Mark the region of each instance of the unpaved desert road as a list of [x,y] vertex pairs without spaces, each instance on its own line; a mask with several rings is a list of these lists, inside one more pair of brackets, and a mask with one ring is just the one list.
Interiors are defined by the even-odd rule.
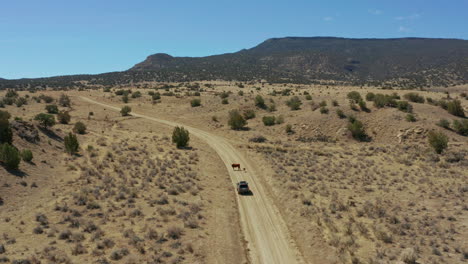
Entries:
[[[238,196],[238,202],[244,236],[248,243],[248,252],[250,263],[281,264],[287,264],[304,263],[303,259],[296,247],[294,242],[290,237],[286,225],[278,211],[264,189],[253,169],[251,162],[247,159],[239,152],[225,139],[202,130],[178,123],[160,119],[132,112],[132,116],[138,117],[171,126],[183,126],[193,135],[205,141],[208,145],[214,149],[224,162],[229,173],[234,186],[239,181],[244,180],[248,181],[253,194],[252,196]],[[93,100],[86,97],[80,96],[81,99],[87,102],[99,105],[120,112],[120,108]],[[242,167],[246,167],[246,171],[233,171],[231,163],[240,163]]]

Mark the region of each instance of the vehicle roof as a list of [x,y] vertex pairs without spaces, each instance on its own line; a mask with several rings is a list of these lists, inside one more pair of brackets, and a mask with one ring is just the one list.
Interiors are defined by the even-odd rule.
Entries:
[[245,181],[240,181],[239,184],[247,184],[247,182]]

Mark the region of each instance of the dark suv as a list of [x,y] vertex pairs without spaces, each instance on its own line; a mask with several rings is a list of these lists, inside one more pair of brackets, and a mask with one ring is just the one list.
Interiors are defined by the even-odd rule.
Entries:
[[245,181],[239,181],[241,182],[237,183],[237,192],[240,194],[250,194],[250,190],[247,182]]

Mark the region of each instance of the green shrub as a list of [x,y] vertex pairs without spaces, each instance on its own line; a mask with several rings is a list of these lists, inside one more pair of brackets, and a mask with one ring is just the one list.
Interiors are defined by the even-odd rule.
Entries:
[[16,106],[19,107],[23,106],[23,105],[27,104],[27,99],[23,97],[18,97],[15,101]]
[[229,97],[229,93],[225,91],[223,91],[219,96],[223,99],[228,98]]
[[448,146],[448,137],[443,133],[442,132],[430,131],[428,134],[428,141],[430,145],[435,151],[436,153],[441,154]]
[[7,119],[11,118],[11,114],[9,112],[0,110],[0,120],[3,119],[9,120]]
[[468,136],[468,120],[465,119],[460,121],[458,120],[454,120],[453,123],[453,129],[459,134],[464,136]]
[[53,114],[57,114],[59,112],[58,107],[57,105],[46,105],[45,110],[48,112],[46,113]]
[[61,94],[61,95],[58,102],[62,107],[69,107],[71,106],[71,102],[70,98],[66,95],[65,94]]
[[329,109],[327,107],[323,106],[321,107],[320,108],[320,113],[323,114],[328,114],[329,113]]
[[406,101],[397,101],[397,109],[403,112],[411,113],[413,108],[412,109],[412,105]]
[[46,129],[51,126],[55,125],[55,119],[53,115],[42,113],[40,113],[34,117],[34,120],[39,121],[40,124]]
[[357,103],[362,100],[362,98],[359,92],[355,91],[352,91],[348,93],[347,96],[348,99],[355,103]]
[[11,127],[9,122],[8,119],[4,118],[0,118],[0,144],[7,143],[12,144],[13,135]]
[[411,122],[415,122],[417,121],[415,116],[414,115],[409,113],[410,114],[407,114],[405,118],[407,120],[405,121]]
[[346,118],[346,116],[342,110],[341,109],[337,109],[336,111],[337,115],[340,119],[342,119]]
[[251,109],[247,109],[249,110],[245,110],[243,113],[244,118],[247,120],[252,119],[256,117],[255,111]]
[[397,105],[396,99],[393,97],[389,95],[377,94],[375,94],[373,101],[374,102],[374,106],[378,108],[382,108],[386,106],[391,107],[396,107]]
[[439,119],[439,122],[435,124],[446,129],[449,129],[450,127],[450,123],[449,121],[445,119],[441,119],[440,121]]
[[419,95],[419,94],[412,92],[410,93],[408,93],[404,95],[404,98],[412,102],[419,103],[424,103],[425,101],[424,97]]
[[306,100],[312,100],[312,96],[309,94],[308,93],[305,97]]
[[21,159],[19,151],[13,146],[7,143],[5,143],[0,145],[0,160],[6,168],[10,170],[14,170],[18,169]]
[[73,134],[70,132],[64,139],[65,150],[67,154],[73,155],[77,153],[79,148],[79,143],[77,138],[75,134]]
[[87,128],[85,124],[81,122],[76,122],[74,126],[73,131],[78,134],[85,134]]
[[444,99],[439,100],[437,101],[437,105],[439,105],[442,109],[447,110],[448,110],[448,101]]
[[447,107],[447,111],[451,114],[455,116],[464,117],[465,117],[465,115],[464,110],[459,100],[454,100],[450,102],[448,102]]
[[291,134],[294,133],[293,128],[292,130],[292,125],[291,124],[287,124],[285,128],[285,130],[287,134]]
[[27,162],[31,162],[33,158],[33,154],[32,154],[31,150],[27,149],[25,149],[21,152],[21,156],[23,160],[23,161]]
[[122,107],[120,112],[122,116],[126,116],[130,115],[131,111],[132,111],[131,107],[127,106],[123,106],[125,107]]
[[68,111],[60,111],[57,115],[57,121],[58,119],[59,123],[64,124],[68,124],[70,122],[71,118],[71,117]]
[[191,105],[191,107],[197,107],[201,106],[201,100],[197,98],[193,99],[192,99],[190,103]]
[[319,103],[319,107],[326,107],[327,105],[326,101],[322,101]]
[[161,94],[159,92],[155,92],[152,96],[152,100],[155,101],[162,99],[161,98]]
[[131,96],[133,98],[138,98],[142,96],[140,91],[136,91],[132,93]]
[[366,141],[368,138],[363,125],[359,120],[355,120],[354,118],[354,121],[349,123],[348,128],[348,129],[351,133],[353,138],[359,141]]
[[370,92],[366,94],[366,100],[369,101],[373,101],[375,97],[375,94],[371,92]]
[[228,125],[234,130],[239,130],[243,128],[247,125],[247,122],[239,112],[238,110],[231,110],[229,113]]
[[245,95],[244,94],[244,92],[242,91],[238,91],[238,95],[241,96]]
[[228,104],[229,103],[227,98],[223,98],[225,99],[222,99],[222,104]]
[[262,109],[266,109],[267,107],[263,98],[261,95],[257,95],[255,98],[255,106],[260,108]]
[[15,90],[9,89],[5,95],[5,97],[10,98],[15,98],[19,96],[17,92]]
[[426,101],[430,104],[432,105],[436,105],[439,103],[437,101],[430,97],[426,97]]
[[360,100],[358,104],[361,110],[367,112],[369,112],[369,109],[368,109],[365,101],[364,100]]
[[176,144],[177,148],[183,148],[188,146],[188,143],[190,139],[189,133],[190,132],[182,127],[178,127],[178,126],[174,128],[172,135],[172,142]]
[[302,105],[302,103],[300,99],[298,98],[300,97],[295,96],[293,97],[285,103],[290,107],[291,110],[299,110],[301,105]]
[[332,105],[336,107],[337,106],[339,106],[339,104],[337,100],[332,100]]
[[275,116],[264,116],[262,119],[263,122],[265,126],[272,126],[274,125],[276,120]]
[[122,102],[126,104],[127,103],[129,102],[129,98],[127,94],[124,94],[122,97]]
[[271,104],[269,105],[267,110],[270,112],[274,112],[278,109],[276,109],[276,104],[272,103],[274,104]]
[[283,115],[279,115],[276,119],[276,124],[280,124],[284,123],[284,116]]

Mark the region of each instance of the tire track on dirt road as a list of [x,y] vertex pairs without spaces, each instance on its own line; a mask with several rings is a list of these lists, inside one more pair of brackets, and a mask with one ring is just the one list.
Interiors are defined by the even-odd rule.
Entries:
[[[160,119],[132,112],[132,116],[138,117],[170,126],[183,126],[193,135],[203,140],[216,151],[225,164],[234,186],[239,180],[247,180],[254,195],[248,196],[237,196],[244,236],[248,243],[247,245],[249,258],[251,263],[280,264],[296,264],[304,263],[298,249],[289,234],[286,225],[277,209],[260,182],[250,162],[225,139],[202,130],[178,123]],[[119,112],[121,108],[95,101],[86,97],[80,96],[81,99],[87,102],[102,106]],[[231,167],[231,163],[239,163],[247,170],[243,171],[234,171]]]

